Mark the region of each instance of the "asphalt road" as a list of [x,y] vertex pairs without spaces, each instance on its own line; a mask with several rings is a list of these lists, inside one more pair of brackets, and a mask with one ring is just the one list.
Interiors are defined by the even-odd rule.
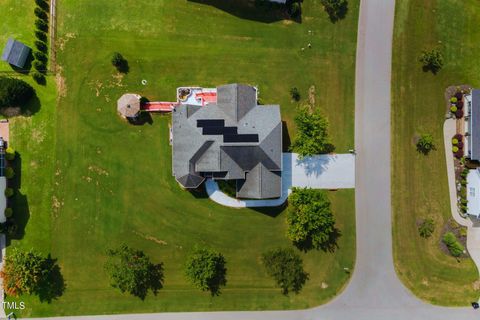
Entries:
[[356,167],[356,202],[357,252],[356,265],[351,281],[344,292],[328,304],[307,310],[280,312],[225,312],[191,313],[171,313],[90,317],[81,317],[77,319],[129,319],[194,320],[239,319],[279,320],[283,319],[300,320],[307,319],[330,320],[395,320],[399,319],[416,320],[459,320],[480,318],[480,311],[476,311],[471,308],[450,308],[431,306],[415,298],[398,279],[393,268],[390,185],[390,133],[391,51],[395,0],[362,0],[359,23],[356,78],[355,143],[357,152]]

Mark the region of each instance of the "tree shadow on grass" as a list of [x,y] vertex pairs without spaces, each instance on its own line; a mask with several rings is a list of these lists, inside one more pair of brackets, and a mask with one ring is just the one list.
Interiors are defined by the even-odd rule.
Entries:
[[324,242],[324,243],[317,247],[313,245],[312,237],[308,237],[305,241],[299,242],[294,242],[293,244],[300,250],[304,252],[307,252],[313,249],[318,249],[327,252],[333,253],[337,248],[338,250],[338,245],[337,240],[341,237],[341,233],[339,229],[335,228],[329,235],[329,236],[328,240]]
[[287,6],[269,1],[247,0],[189,0],[187,1],[211,6],[242,19],[251,20],[266,23],[271,23],[283,20],[290,20],[301,23],[301,15],[294,18],[289,15],[288,12]]
[[21,240],[25,234],[25,229],[30,217],[29,205],[27,196],[20,192],[21,185],[22,161],[21,155],[17,152],[14,160],[9,162],[14,170],[15,174],[13,178],[8,180],[8,186],[14,190],[14,195],[8,199],[8,206],[13,209],[13,216],[7,220],[7,246],[10,245],[11,239]]
[[146,124],[152,125],[153,123],[153,119],[150,113],[148,112],[140,112],[136,119],[130,118],[127,119],[130,124],[137,126],[142,126]]
[[57,259],[54,259],[49,255],[45,263],[46,263],[45,269],[48,270],[48,274],[46,276],[40,284],[36,291],[37,294],[41,302],[45,302],[50,303],[54,300],[61,296],[64,292],[66,287],[64,279],[61,273],[60,268],[57,263]]

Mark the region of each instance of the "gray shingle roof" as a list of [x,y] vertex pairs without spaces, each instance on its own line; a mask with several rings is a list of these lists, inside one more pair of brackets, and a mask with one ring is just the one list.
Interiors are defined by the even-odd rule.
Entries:
[[[188,188],[196,188],[207,177],[213,176],[217,178],[226,179],[240,180],[238,184],[238,197],[259,198],[273,198],[281,196],[281,174],[282,128],[279,105],[263,106],[257,105],[257,98],[256,89],[249,86],[233,84],[217,87],[217,104],[211,104],[201,107],[197,107],[189,105],[181,105],[175,108],[172,117],[173,147],[173,173],[179,183]],[[246,142],[225,142],[224,138],[227,134],[241,137],[245,135],[253,135],[259,138]],[[206,129],[209,125],[214,127]]]
[[471,121],[469,142],[470,154],[471,159],[474,160],[480,161],[480,90],[474,89],[472,92]]
[[30,53],[31,49],[19,41],[9,38],[5,47],[2,54],[2,60],[7,62],[19,68],[23,68]]

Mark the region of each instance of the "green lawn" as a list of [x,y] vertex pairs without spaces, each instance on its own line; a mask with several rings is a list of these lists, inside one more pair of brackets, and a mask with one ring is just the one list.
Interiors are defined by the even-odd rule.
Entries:
[[[215,7],[186,1],[145,1],[126,2],[65,0],[58,3],[58,60],[62,76],[57,78],[59,102],[55,105],[54,79],[48,79],[48,87],[38,90],[42,107],[33,117],[16,119],[12,124],[12,141],[22,156],[21,192],[28,198],[21,205],[29,207],[24,237],[12,245],[24,248],[35,248],[58,259],[67,287],[63,296],[50,304],[40,303],[36,297],[20,297],[28,306],[20,316],[40,316],[199,310],[252,310],[306,308],[326,302],[344,288],[349,277],[342,268],[353,268],[355,255],[354,190],[345,190],[329,193],[341,235],[337,253],[310,252],[302,254],[310,279],[300,294],[283,296],[259,263],[262,252],[275,247],[292,246],[286,239],[285,210],[236,210],[215,205],[202,194],[194,194],[181,190],[171,174],[171,151],[168,142],[169,116],[154,116],[152,125],[131,126],[116,115],[116,100],[124,92],[135,92],[153,99],[175,99],[175,88],[182,85],[214,86],[225,83],[238,82],[258,85],[264,103],[279,103],[292,139],[295,132],[293,121],[295,106],[290,100],[288,90],[296,85],[306,100],[309,86],[316,85],[316,101],[330,120],[333,139],[339,153],[353,147],[354,67],[358,2],[351,1],[347,19],[332,25],[317,1],[305,2],[303,23],[280,21],[269,23],[238,17]],[[103,268],[106,249],[123,242],[145,251],[155,261],[165,263],[165,286],[157,296],[150,295],[143,301],[112,289]],[[222,252],[227,260],[227,285],[220,296],[214,298],[193,288],[184,280],[183,265],[186,255],[197,244],[205,244]],[[109,61],[113,51],[119,51],[129,60],[130,72],[123,77],[116,74]],[[0,1],[0,7],[9,6],[13,1]],[[19,27],[15,20],[7,28]],[[146,86],[140,85],[143,78],[149,82]]]
[[[392,91],[393,102],[392,123],[392,181],[394,220],[394,253],[397,272],[402,280],[417,296],[434,304],[449,305],[466,305],[478,298],[478,293],[473,290],[473,282],[478,280],[478,272],[472,261],[464,258],[459,262],[442,252],[440,248],[440,241],[445,223],[451,217],[448,190],[442,129],[445,113],[444,91],[448,86],[467,83],[478,87],[480,83],[480,57],[477,53],[480,48],[480,35],[476,30],[480,16],[480,8],[475,0],[458,1],[448,0],[406,0],[397,2],[394,38]],[[418,59],[422,49],[439,47],[444,54],[445,66],[437,75],[423,72]],[[437,148],[426,157],[416,151],[413,140],[415,136],[424,133],[433,134]],[[430,240],[423,240],[418,234],[416,223],[419,218],[432,216],[436,222],[436,232]]]

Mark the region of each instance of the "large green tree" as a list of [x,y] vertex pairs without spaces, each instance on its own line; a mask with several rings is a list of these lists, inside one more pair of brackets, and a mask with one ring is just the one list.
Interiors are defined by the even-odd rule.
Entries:
[[295,122],[298,129],[297,137],[293,142],[291,146],[291,150],[297,153],[302,157],[331,152],[334,148],[329,139],[328,134],[328,121],[320,112],[317,108],[311,110],[309,106],[304,105],[298,108],[295,118]]
[[273,250],[267,252],[262,255],[262,261],[266,269],[268,275],[274,278],[277,284],[282,290],[283,295],[291,291],[298,293],[308,279],[308,275],[303,268],[303,262],[300,256],[291,249],[286,249],[281,248]]
[[112,286],[119,289],[123,292],[127,292],[142,299],[145,298],[150,289],[155,295],[163,286],[163,282],[164,276],[162,263],[156,264],[152,263],[149,257],[145,255],[142,251],[133,249],[124,244],[116,249],[111,249],[107,250],[108,257],[105,268],[110,277]]
[[425,71],[430,71],[434,74],[436,74],[443,66],[444,62],[442,53],[439,50],[435,49],[430,49],[432,50],[424,50],[420,56],[419,60],[422,64],[424,72]]
[[26,107],[26,105],[33,96],[34,96],[35,92],[33,88],[29,84],[22,80],[17,79],[8,77],[0,76],[0,108],[11,107],[20,107],[23,111]]
[[188,279],[193,285],[203,291],[210,291],[212,295],[218,295],[220,292],[220,287],[226,285],[226,260],[222,254],[210,248],[196,248],[188,257],[186,264],[186,268],[185,272]]
[[54,259],[49,256],[45,257],[33,250],[25,251],[21,251],[16,248],[10,250],[5,258],[4,265],[0,275],[3,279],[3,286],[5,291],[8,295],[15,296],[23,294],[34,294],[38,295],[41,301],[50,301],[63,293],[65,286],[60,270]]
[[305,250],[314,248],[326,251],[334,251],[336,247],[336,241],[340,234],[339,230],[335,226],[335,219],[332,212],[330,202],[325,191],[306,188],[293,188],[291,195],[289,197],[289,209],[287,215],[287,222],[288,226],[287,233],[288,236],[298,248]]

